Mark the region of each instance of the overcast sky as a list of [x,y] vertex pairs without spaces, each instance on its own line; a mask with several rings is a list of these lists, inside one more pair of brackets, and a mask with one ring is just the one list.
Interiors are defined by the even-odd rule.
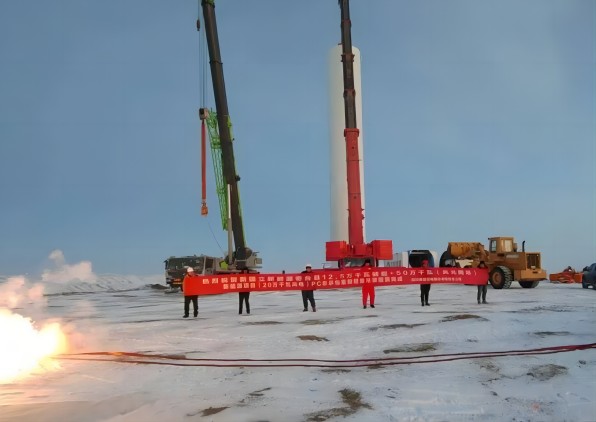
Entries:
[[[580,268],[596,260],[596,2],[590,0],[448,0],[444,1],[352,0],[353,43],[361,50],[367,240],[392,239],[395,250],[430,249],[442,252],[449,241],[487,241],[488,236],[514,236],[531,251],[541,251],[546,271],[557,272],[568,265]],[[32,2],[4,1],[0,6],[0,274],[39,273],[53,249],[62,250],[68,262],[91,261],[97,273],[155,274],[163,270],[163,260],[170,255],[223,254],[227,235],[222,231],[210,166],[209,217],[201,217],[200,152],[198,110],[203,96],[199,43],[195,22],[200,9],[197,1],[133,0]],[[336,0],[308,0],[303,2],[218,0],[216,9],[230,111],[234,125],[235,148],[247,242],[264,260],[265,271],[301,270],[306,262],[321,265],[330,233],[329,213],[327,53],[340,40],[340,12]]]

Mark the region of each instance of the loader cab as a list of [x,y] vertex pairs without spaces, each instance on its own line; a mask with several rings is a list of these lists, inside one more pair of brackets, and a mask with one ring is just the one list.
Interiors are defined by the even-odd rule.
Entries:
[[517,252],[517,244],[513,237],[496,237],[494,238],[489,238],[489,252],[491,253],[502,254],[514,252]]

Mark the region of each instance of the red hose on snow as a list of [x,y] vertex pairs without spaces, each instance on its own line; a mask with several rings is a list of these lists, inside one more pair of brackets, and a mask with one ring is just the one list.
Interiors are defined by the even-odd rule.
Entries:
[[231,359],[189,358],[179,355],[155,354],[149,354],[129,352],[94,352],[59,355],[56,359],[67,360],[97,361],[154,365],[177,366],[212,367],[307,367],[330,368],[345,368],[375,366],[382,366],[405,365],[420,363],[431,363],[480,358],[514,356],[551,354],[591,349],[596,349],[596,342],[586,344],[568,345],[539,348],[489,352],[479,352],[425,355],[410,357],[399,357],[341,360],[329,360],[304,358],[288,359]]

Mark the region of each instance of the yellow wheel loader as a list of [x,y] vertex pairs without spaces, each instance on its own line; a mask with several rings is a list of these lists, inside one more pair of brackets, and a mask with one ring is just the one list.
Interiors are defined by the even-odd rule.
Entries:
[[546,271],[541,268],[541,254],[537,252],[525,252],[525,240],[522,244],[522,250],[518,251],[517,243],[513,237],[490,237],[489,242],[489,247],[487,251],[483,244],[478,242],[449,242],[447,250],[442,255],[440,259],[440,267],[453,266],[465,268],[476,267],[483,260],[489,270],[489,280],[494,289],[510,288],[512,281],[518,281],[522,288],[535,288],[539,282],[546,279]]

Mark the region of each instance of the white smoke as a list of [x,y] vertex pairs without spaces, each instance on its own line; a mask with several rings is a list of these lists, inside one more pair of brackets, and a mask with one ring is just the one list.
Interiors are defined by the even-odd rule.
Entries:
[[7,308],[12,309],[22,307],[26,305],[31,305],[35,307],[46,306],[46,301],[44,297],[44,285],[37,283],[31,283],[23,276],[16,276],[14,277],[9,277],[5,283],[0,284],[0,308]]
[[20,276],[8,277],[0,276],[0,307],[14,308],[22,306],[27,303],[32,303],[45,305],[47,296],[59,294],[84,293],[90,293],[106,291],[121,291],[141,289],[149,285],[163,283],[163,275],[159,274],[149,276],[106,274],[97,275],[93,270],[92,262],[86,260],[72,264],[68,263],[63,252],[57,248],[49,254],[45,268],[40,276]]
[[41,276],[41,280],[44,282],[61,283],[67,283],[75,281],[94,282],[97,280],[97,275],[93,273],[91,261],[84,261],[74,264],[67,264],[63,252],[57,249],[50,253],[49,258],[53,264],[53,268],[44,270]]

